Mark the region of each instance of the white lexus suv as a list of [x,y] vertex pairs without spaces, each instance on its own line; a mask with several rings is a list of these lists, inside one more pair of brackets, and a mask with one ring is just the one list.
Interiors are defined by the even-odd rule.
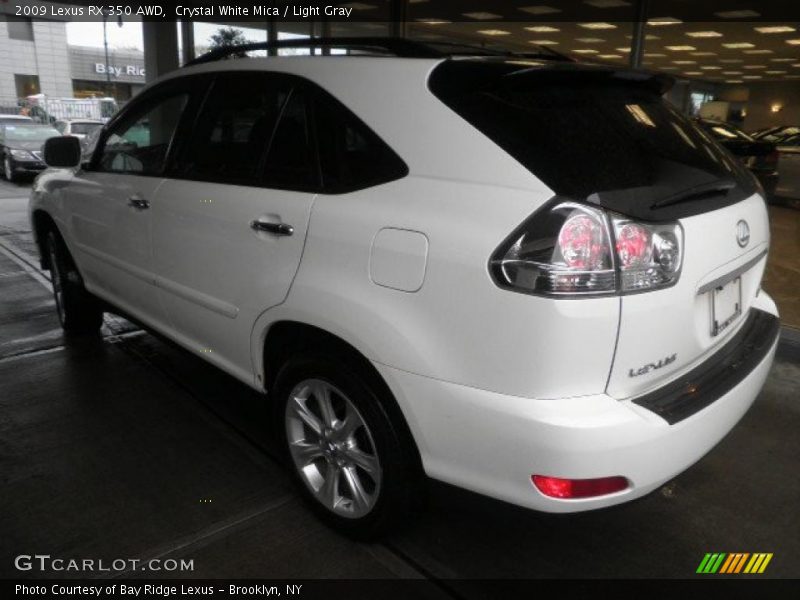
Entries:
[[50,269],[60,321],[68,334],[97,332],[105,310],[117,312],[172,340],[262,393],[275,409],[275,432],[299,488],[327,523],[353,536],[375,536],[407,512],[426,476],[541,512],[573,512],[605,507],[646,495],[700,459],[731,430],[757,397],[773,362],[779,331],[776,306],[760,286],[769,247],[768,215],[758,183],[734,157],[662,98],[670,81],[661,75],[569,62],[555,56],[453,56],[431,46],[396,40],[351,43],[388,49],[396,56],[239,57],[226,61],[222,50],[151,83],[106,126],[88,163],[82,164],[76,138],[48,139],[44,153],[51,168],[36,179],[29,213],[45,269]]

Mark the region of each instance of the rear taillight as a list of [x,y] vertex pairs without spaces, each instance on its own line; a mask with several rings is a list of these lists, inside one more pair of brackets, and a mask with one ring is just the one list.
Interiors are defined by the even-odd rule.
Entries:
[[659,224],[641,223],[598,208],[570,201],[554,202],[528,219],[493,255],[490,267],[495,280],[500,286],[524,292],[555,296],[579,296],[637,292],[667,287],[677,281],[680,272],[682,237],[680,225],[676,223]]
[[771,152],[766,156],[764,161],[766,165],[771,166],[777,166],[780,158],[780,152],[776,149]]

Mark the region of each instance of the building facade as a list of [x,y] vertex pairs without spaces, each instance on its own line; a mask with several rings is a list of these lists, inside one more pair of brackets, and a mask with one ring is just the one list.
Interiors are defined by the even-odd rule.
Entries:
[[107,65],[104,49],[95,47],[68,46],[65,21],[34,20],[4,15],[0,24],[0,105],[4,107],[13,106],[18,98],[40,93],[53,97],[82,98],[100,96],[109,96],[123,102],[131,98],[145,84],[145,68],[143,52],[135,50],[120,50],[110,48]]

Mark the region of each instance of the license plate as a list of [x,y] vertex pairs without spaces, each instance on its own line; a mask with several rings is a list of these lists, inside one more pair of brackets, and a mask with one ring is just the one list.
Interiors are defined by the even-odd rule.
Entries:
[[711,291],[711,335],[716,336],[729,326],[741,315],[742,311],[741,278],[737,278]]

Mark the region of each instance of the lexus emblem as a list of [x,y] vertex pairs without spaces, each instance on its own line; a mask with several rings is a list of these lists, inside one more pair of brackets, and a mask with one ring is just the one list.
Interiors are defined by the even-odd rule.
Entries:
[[749,242],[750,238],[750,229],[748,224],[745,220],[741,220],[737,222],[736,231],[736,236],[738,245],[743,248],[746,247]]

